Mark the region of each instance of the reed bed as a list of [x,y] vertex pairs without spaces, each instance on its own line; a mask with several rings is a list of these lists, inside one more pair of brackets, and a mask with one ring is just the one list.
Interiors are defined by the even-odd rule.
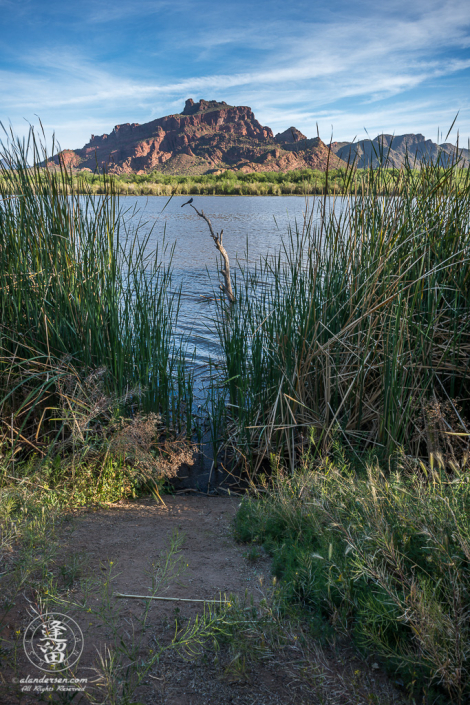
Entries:
[[244,268],[234,284],[236,304],[230,307],[220,305],[217,324],[224,355],[228,419],[228,443],[242,455],[259,463],[273,452],[283,452],[293,470],[310,428],[315,428],[326,448],[332,432],[338,428],[348,446],[356,452],[371,448],[384,454],[403,446],[410,455],[427,457],[436,452],[458,466],[468,446],[470,382],[470,175],[455,177],[456,163],[443,170],[439,164],[421,163],[419,173],[407,166],[393,184],[381,169],[369,171],[367,192],[343,200],[343,209],[327,211],[327,198],[316,199],[306,208],[305,221],[291,230],[278,257],[263,257],[255,268]]
[[[80,415],[91,422],[81,432],[83,442],[95,436],[102,420],[100,409],[113,407],[113,415],[162,414],[167,427],[179,433],[190,418],[192,398],[191,376],[187,370],[181,343],[174,339],[174,331],[179,309],[179,294],[170,293],[172,277],[170,266],[162,264],[162,251],[148,251],[148,236],[127,229],[112,180],[104,179],[104,193],[98,197],[83,191],[66,169],[48,169],[41,166],[47,155],[31,130],[27,141],[11,139],[3,147],[0,157],[0,415],[2,444],[42,455],[51,453],[58,440],[71,433]],[[101,382],[87,398],[76,390],[85,390],[87,381],[97,371]],[[67,422],[63,411],[75,404],[74,423]],[[112,402],[103,405],[105,397]]]

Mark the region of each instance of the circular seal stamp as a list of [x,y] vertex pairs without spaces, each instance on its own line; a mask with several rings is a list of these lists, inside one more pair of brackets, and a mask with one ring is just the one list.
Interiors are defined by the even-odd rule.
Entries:
[[62,671],[75,665],[82,654],[84,643],[82,631],[77,623],[69,616],[56,612],[36,617],[28,626],[24,634],[23,643],[26,655],[31,663],[36,667],[44,671],[53,672]]

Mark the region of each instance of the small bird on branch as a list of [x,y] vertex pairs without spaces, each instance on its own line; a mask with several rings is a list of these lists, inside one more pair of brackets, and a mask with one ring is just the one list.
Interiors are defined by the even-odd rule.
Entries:
[[183,203],[181,207],[185,207],[184,206],[192,203],[193,202],[193,198],[190,198],[184,205]]

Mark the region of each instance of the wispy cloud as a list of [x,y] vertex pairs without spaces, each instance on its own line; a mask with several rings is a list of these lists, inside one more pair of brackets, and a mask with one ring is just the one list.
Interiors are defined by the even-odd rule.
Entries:
[[86,3],[89,11],[83,12],[85,8],[81,4],[81,10],[82,20],[88,24],[99,24],[127,20],[131,18],[142,17],[151,17],[167,9],[175,6],[175,0],[139,0],[139,2],[125,2],[119,3],[114,1],[108,2],[102,1],[97,4],[94,0],[90,3]]
[[[260,17],[248,18],[230,2],[221,9],[221,5],[204,0],[198,8],[187,0],[133,3],[116,0],[112,3],[90,5],[85,24],[115,23],[123,33],[128,18],[145,17],[151,27],[157,27],[161,16],[175,12],[172,35],[179,43],[173,54],[167,34],[159,33],[169,59],[161,62],[161,54],[130,52],[125,54],[97,48],[96,39],[86,52],[69,37],[66,45],[56,39],[51,47],[35,46],[17,53],[15,65],[10,59],[0,70],[0,100],[3,118],[10,116],[16,123],[20,115],[40,114],[62,131],[61,143],[75,134],[75,147],[83,138],[84,131],[95,121],[95,133],[109,119],[108,130],[119,121],[135,120],[141,122],[181,108],[183,99],[190,96],[222,99],[240,104],[250,104],[263,123],[280,129],[294,123],[305,132],[311,131],[317,119],[336,119],[335,132],[361,130],[364,125],[381,125],[390,132],[407,125],[425,131],[415,122],[429,125],[439,113],[444,121],[460,100],[462,132],[470,135],[470,114],[463,89],[470,69],[470,17],[467,4],[459,0],[415,2],[411,8],[403,0],[392,1],[379,12],[375,5],[364,3],[345,7],[338,15],[324,14],[311,20],[300,13],[280,17],[273,11],[260,26]],[[421,115],[417,105],[426,105]],[[187,22],[179,21],[187,13]]]

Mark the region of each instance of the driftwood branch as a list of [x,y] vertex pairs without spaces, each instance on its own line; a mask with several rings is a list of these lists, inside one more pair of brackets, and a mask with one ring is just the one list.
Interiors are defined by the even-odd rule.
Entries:
[[224,278],[224,286],[220,286],[221,290],[224,291],[231,303],[235,302],[235,297],[233,293],[231,282],[229,257],[222,243],[223,233],[223,229],[220,233],[215,233],[210,219],[205,215],[203,211],[199,211],[194,205],[190,204],[197,214],[200,217],[205,220],[208,225],[212,239],[213,239],[216,247],[221,254],[224,261],[224,265],[222,269],[222,273]]

